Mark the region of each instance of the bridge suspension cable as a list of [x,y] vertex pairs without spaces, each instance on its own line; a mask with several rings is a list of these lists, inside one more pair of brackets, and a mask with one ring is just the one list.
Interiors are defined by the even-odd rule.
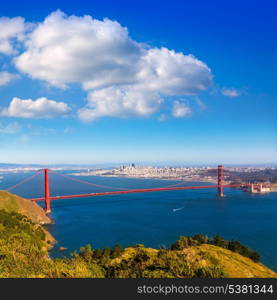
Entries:
[[94,184],[94,183],[83,180],[78,179],[74,178],[71,177],[54,171],[53,170],[49,170],[49,172],[53,173],[66,178],[67,179],[77,182],[85,184],[90,185],[97,187],[104,188],[114,189],[121,190],[130,190],[127,188],[122,188],[112,187],[104,185]]
[[[54,171],[53,170],[49,170],[49,172],[53,173],[60,176],[65,177],[67,179],[77,182],[93,186],[103,188],[113,189],[120,190],[131,190],[130,188],[118,187],[109,186],[96,184],[94,183],[83,180],[77,179],[70,176],[65,175]],[[185,183],[183,182],[179,182],[179,183],[171,185],[165,186],[165,188],[169,187],[173,187],[182,185]]]
[[164,187],[172,187],[184,185],[185,183],[186,182],[182,181],[175,184],[166,186]]
[[35,174],[34,174],[26,178],[20,182],[14,185],[7,189],[5,190],[10,191],[21,185],[26,183],[27,182],[28,182],[41,173],[42,173],[42,170],[37,171]]

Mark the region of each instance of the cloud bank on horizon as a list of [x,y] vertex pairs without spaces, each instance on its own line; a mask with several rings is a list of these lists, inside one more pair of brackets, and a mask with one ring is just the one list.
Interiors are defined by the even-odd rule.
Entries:
[[[70,89],[72,84],[78,84],[87,94],[86,100],[80,99],[75,112],[79,119],[86,122],[90,122],[99,118],[108,116],[115,117],[148,116],[161,111],[166,102],[171,106],[171,116],[176,118],[191,116],[191,109],[183,97],[196,95],[209,89],[213,84],[213,75],[208,65],[190,54],[186,55],[164,47],[158,48],[133,40],[129,35],[128,30],[116,21],[108,19],[98,20],[88,15],[82,17],[74,16],[69,16],[58,10],[47,16],[43,22],[33,23],[27,23],[22,17],[10,18],[0,17],[0,27],[5,29],[0,31],[0,53],[11,57],[11,62],[20,73],[26,75],[34,80],[39,80],[59,89]],[[36,100],[29,99],[25,100],[15,94],[8,107],[0,111],[0,116],[27,118],[49,118],[67,114],[70,110],[68,104],[43,97]],[[20,76],[9,72],[0,71],[0,85],[5,85]],[[239,96],[236,89],[226,89],[221,94],[230,97],[235,97]]]

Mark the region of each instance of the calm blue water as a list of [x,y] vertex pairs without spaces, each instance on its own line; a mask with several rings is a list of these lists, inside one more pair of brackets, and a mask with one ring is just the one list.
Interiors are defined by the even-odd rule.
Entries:
[[[229,240],[235,239],[257,251],[261,254],[263,263],[277,271],[277,192],[263,195],[251,195],[238,189],[225,189],[226,198],[218,198],[214,189],[196,190],[144,193],[140,194],[118,195],[52,201],[52,217],[55,223],[47,227],[58,242],[51,255],[55,257],[68,254],[89,243],[94,247],[111,247],[118,243],[125,246],[141,243],[149,247],[169,246],[181,235],[191,235],[202,233],[211,236],[218,234]],[[178,182],[172,181],[141,179],[90,177],[79,177],[81,179],[100,184],[117,187],[135,188],[168,186]],[[106,190],[72,182],[52,174],[51,194],[59,195],[102,191]],[[37,178],[23,187],[17,189],[13,192],[26,197],[37,197],[42,195],[43,187],[42,178]],[[5,177],[0,184],[0,189],[4,189],[25,178],[31,174],[16,173],[18,174],[0,174]],[[61,245],[69,250],[62,253],[57,250]],[[203,185],[203,183],[187,183],[187,185]]]

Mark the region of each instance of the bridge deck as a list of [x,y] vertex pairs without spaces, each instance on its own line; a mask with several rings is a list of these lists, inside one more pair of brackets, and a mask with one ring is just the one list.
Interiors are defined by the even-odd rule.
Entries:
[[[204,186],[194,186],[172,187],[151,188],[141,189],[134,189],[118,191],[101,192],[72,195],[54,196],[49,196],[50,200],[68,199],[75,198],[90,197],[99,196],[112,195],[125,194],[138,193],[151,192],[166,191],[179,190],[200,189],[214,188],[218,188],[221,186],[217,185],[206,185]],[[220,187],[226,188],[231,187],[229,188],[241,187],[241,184],[235,184],[231,185],[223,185]],[[43,201],[46,199],[43,197],[39,198],[35,198],[29,200],[36,202],[37,201]]]

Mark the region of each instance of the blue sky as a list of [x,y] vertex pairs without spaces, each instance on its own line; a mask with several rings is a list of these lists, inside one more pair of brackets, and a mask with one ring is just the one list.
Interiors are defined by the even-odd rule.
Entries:
[[0,4],[0,162],[31,163],[102,163],[119,162],[207,164],[228,163],[234,164],[277,163],[277,90],[276,77],[277,55],[277,40],[276,1],[100,1],[49,1],[42,3],[31,1],[10,1]]

